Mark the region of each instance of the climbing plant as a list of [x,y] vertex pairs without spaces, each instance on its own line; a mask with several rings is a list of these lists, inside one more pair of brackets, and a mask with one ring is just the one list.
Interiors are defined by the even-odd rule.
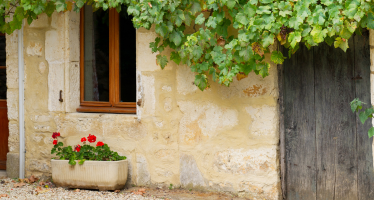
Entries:
[[[196,74],[194,83],[202,90],[209,88],[209,76],[214,81],[224,85],[229,86],[235,76],[242,77],[253,71],[265,78],[269,73],[270,62],[265,59],[265,54],[270,52],[269,48],[276,40],[288,50],[288,55],[284,55],[279,51],[275,50],[271,52],[271,61],[277,64],[282,63],[286,57],[296,52],[301,41],[309,48],[323,42],[346,51],[348,47],[348,40],[354,32],[360,34],[363,28],[374,29],[374,2],[370,0],[200,0],[77,0],[73,1],[57,0],[0,0],[0,30],[9,34],[15,30],[21,28],[22,21],[25,17],[29,25],[40,13],[45,13],[50,16],[54,11],[61,12],[69,10],[79,11],[85,3],[91,4],[97,9],[103,9],[116,8],[119,12],[125,6],[129,14],[133,16],[133,23],[136,28],[144,27],[149,30],[153,24],[158,37],[149,45],[153,52],[158,54],[156,62],[162,69],[171,61],[188,65]],[[167,56],[164,51],[168,47],[173,51]]]

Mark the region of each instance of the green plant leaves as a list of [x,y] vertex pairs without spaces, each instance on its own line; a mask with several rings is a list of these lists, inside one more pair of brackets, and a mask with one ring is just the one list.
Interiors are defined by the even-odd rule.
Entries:
[[301,40],[301,33],[299,32],[294,32],[290,33],[288,38],[288,42],[290,42],[291,47],[294,48],[295,48],[295,47]]
[[368,132],[369,139],[370,138],[374,136],[374,127],[371,127]]
[[205,18],[203,13],[200,14],[200,16],[199,14],[195,20],[195,24],[201,25],[202,24],[205,22]]
[[334,43],[334,47],[336,48],[340,47],[338,48],[341,48],[345,53],[346,51],[347,50],[349,46],[348,45],[348,40],[345,39],[340,37],[337,37]]
[[199,74],[195,76],[195,79],[194,84],[202,91],[206,89],[208,85],[208,83],[207,76],[204,74]]
[[156,58],[156,64],[158,65],[163,69],[164,69],[168,62],[167,57],[163,55],[157,55]]
[[283,56],[282,52],[278,51],[273,51],[271,55],[271,61],[275,63],[276,64],[281,64],[285,61],[284,60],[286,57]]
[[[271,52],[269,47],[273,44],[276,35],[281,45],[289,49],[289,57],[298,50],[300,41],[310,48],[324,42],[345,51],[349,48],[348,40],[354,32],[359,33],[365,28],[374,29],[374,5],[371,1],[357,0],[335,1],[331,0],[291,1],[257,0],[209,0],[205,1],[187,0],[162,1],[156,0],[139,1],[123,0],[102,0],[92,1],[80,0],[72,1],[60,0],[44,1],[38,0],[34,1],[24,0],[18,5],[16,0],[11,0],[1,3],[0,16],[0,25],[1,31],[9,34],[22,27],[22,22],[25,17],[30,25],[41,12],[51,16],[54,11],[65,12],[72,10],[78,12],[85,3],[92,5],[95,10],[102,9],[116,8],[118,12],[126,12],[132,16],[134,27],[150,29],[153,27],[158,36],[149,46],[153,53],[157,53],[156,62],[163,69],[170,59],[178,64],[186,64],[199,75],[195,81],[200,89],[204,89],[209,86],[207,75],[211,76],[212,80],[224,85],[228,86],[238,72],[246,74],[253,72],[262,76],[267,76],[270,65],[268,60],[264,60],[266,53],[271,53],[271,61],[276,64],[282,63],[285,59],[281,53],[277,51]],[[169,47],[172,51],[169,58],[165,55],[159,54]],[[6,10],[15,10],[12,19]]]

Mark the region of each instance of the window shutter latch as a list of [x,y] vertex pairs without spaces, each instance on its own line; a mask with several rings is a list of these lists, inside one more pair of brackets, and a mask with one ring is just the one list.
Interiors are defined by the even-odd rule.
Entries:
[[59,97],[60,97],[59,100],[61,102],[63,102],[62,95],[62,90],[60,90]]

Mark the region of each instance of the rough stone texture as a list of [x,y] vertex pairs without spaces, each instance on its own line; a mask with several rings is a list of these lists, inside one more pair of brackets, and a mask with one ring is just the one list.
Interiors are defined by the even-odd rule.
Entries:
[[181,154],[180,159],[180,178],[181,184],[182,186],[192,188],[192,187],[205,186],[204,178],[203,177],[199,170],[195,160],[192,155]]
[[137,157],[137,184],[140,185],[146,185],[150,184],[151,179],[150,174],[148,169],[148,165],[146,160],[144,156],[137,154],[136,159]]
[[26,52],[28,56],[40,56],[38,57],[42,56],[43,52],[43,48],[41,43],[31,41],[27,46]]
[[19,176],[19,153],[8,153],[7,156],[7,161],[6,168],[7,176],[10,178],[18,178]]
[[252,123],[249,127],[250,132],[251,134],[260,135],[271,135],[275,137],[273,138],[277,138],[276,133],[277,135],[277,108],[274,106],[265,106],[258,108],[250,106],[251,107],[246,107],[246,110],[251,117],[252,119]]
[[[51,133],[57,131],[61,133],[61,140],[66,145],[76,145],[80,138],[94,133],[99,141],[103,141],[120,154],[129,158],[129,178],[127,184],[166,186],[172,184],[176,187],[192,187],[205,190],[228,191],[255,199],[279,199],[280,190],[277,148],[278,138],[278,119],[277,102],[278,94],[276,65],[271,65],[270,76],[263,78],[252,73],[239,81],[235,79],[229,88],[212,82],[210,88],[202,93],[193,83],[195,75],[188,66],[178,66],[171,61],[164,71],[156,63],[156,54],[152,54],[148,44],[156,37],[153,27],[150,31],[138,28],[136,37],[137,51],[137,98],[142,101],[135,114],[77,113],[76,109],[80,104],[79,59],[79,12],[54,13],[52,17],[37,26],[25,26],[24,32],[25,54],[25,99],[26,175],[51,175],[50,165],[52,142]],[[9,116],[13,136],[9,138],[14,144],[18,121],[18,80],[8,80],[8,95],[12,101],[8,104]],[[11,54],[7,53],[7,65],[11,66],[8,77],[16,77],[17,62],[16,51]],[[17,50],[15,36],[7,36],[7,50]],[[41,45],[41,54],[33,49],[27,55],[27,46],[33,42]],[[60,89],[62,92],[63,103],[58,101]],[[167,56],[171,51],[167,49],[163,52]]]
[[18,169],[18,160],[16,165],[11,168],[11,164],[16,164],[12,159],[16,159],[12,153],[16,153],[19,152],[19,141],[18,118],[18,59],[18,31],[14,31],[12,35],[6,35],[6,62],[7,70],[6,68],[7,74],[7,106],[8,110],[9,130],[8,146],[9,150],[7,157],[12,160],[7,161],[7,166],[9,166],[9,170],[13,170],[10,172],[13,175],[18,177],[18,171],[14,171],[14,167]]
[[[52,63],[54,64],[49,64],[48,85],[49,92],[48,93],[48,109],[51,111],[64,111],[65,109],[65,103],[59,101],[60,95],[60,91],[62,91],[63,92],[65,88],[63,87],[65,86],[64,81],[64,76],[61,76],[61,74],[64,74],[64,64],[56,64]],[[63,100],[65,97],[62,92],[62,96]]]
[[223,151],[217,152],[215,155],[214,170],[227,173],[244,175],[246,174],[261,175],[262,173],[266,174],[271,173],[277,173],[276,148],[272,147],[273,148],[263,148],[246,150],[240,149],[230,149]]

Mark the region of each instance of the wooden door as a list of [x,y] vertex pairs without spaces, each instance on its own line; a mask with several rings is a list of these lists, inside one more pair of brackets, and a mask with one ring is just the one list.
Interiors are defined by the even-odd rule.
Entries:
[[304,45],[300,45],[300,49],[289,59],[285,60],[282,71],[283,93],[283,109],[282,107],[284,141],[283,166],[285,168],[282,172],[283,191],[285,199],[294,199],[313,200],[317,199],[336,200],[363,200],[374,199],[374,180],[372,146],[372,139],[368,138],[367,132],[372,124],[370,119],[363,126],[357,115],[350,110],[350,102],[357,97],[370,105],[370,52],[368,31],[364,31],[363,36],[354,35],[349,41],[349,48],[346,53],[339,49],[323,44],[308,50]]
[[5,36],[4,34],[0,34],[0,167],[1,171],[6,169],[6,161],[8,150],[8,139],[9,135],[8,122],[9,124],[7,113],[7,104],[6,95],[7,91],[6,80],[6,66],[5,61],[6,57],[5,48]]

